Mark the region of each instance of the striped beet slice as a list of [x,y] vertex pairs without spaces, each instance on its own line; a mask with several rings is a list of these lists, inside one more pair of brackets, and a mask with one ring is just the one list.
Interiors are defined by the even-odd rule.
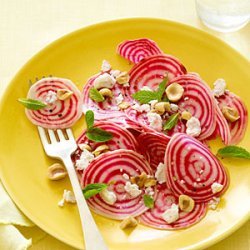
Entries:
[[217,131],[225,145],[230,145],[231,143],[231,135],[229,126],[227,121],[223,115],[217,103],[216,104],[216,113],[217,125],[216,129],[219,131]]
[[222,111],[223,106],[228,106],[232,108],[235,108],[238,112],[240,117],[238,121],[232,122],[228,122],[229,127],[231,135],[231,144],[236,144],[240,142],[244,136],[247,127],[248,117],[247,109],[245,105],[239,97],[231,92],[227,91],[226,92],[226,93],[218,98],[216,98],[219,103],[219,106]]
[[44,108],[39,110],[34,110],[26,109],[25,111],[27,116],[34,124],[45,128],[52,129],[62,129],[71,127],[82,115],[82,100],[81,93],[71,81],[67,79],[52,77],[48,78],[44,78],[38,81],[33,85],[31,87],[28,93],[27,98],[36,99],[45,102],[47,96],[49,92],[54,92],[55,95],[59,89],[66,89],[73,92],[73,95],[68,99],[63,101],[58,99],[54,102],[49,104]]
[[[111,151],[119,149],[127,149],[137,151],[138,149],[138,144],[133,135],[127,130],[118,125],[117,123],[105,121],[98,121],[97,123],[96,121],[94,127],[97,127],[109,132],[111,132],[113,136],[113,138],[105,143],[108,147],[109,145],[109,150]],[[84,131],[79,137],[77,140],[77,145],[82,144],[89,144],[93,151],[94,150],[99,146],[103,144],[103,143],[91,141],[86,137],[86,131]],[[78,148],[72,156],[72,158],[74,162],[79,159],[82,152],[82,151],[78,146]]]
[[[226,172],[226,171],[219,161],[211,152],[207,147],[197,140],[192,137],[182,133],[176,133],[171,139],[167,146],[165,154],[166,176],[167,183],[175,195],[185,194],[193,198],[197,203],[209,201],[211,198],[219,196],[224,193],[229,183],[229,177]],[[213,194],[211,186],[215,182],[224,186],[221,191]]]
[[140,39],[130,40],[126,40],[119,44],[117,49],[117,53],[120,54],[120,55],[133,63],[137,63],[146,58],[149,56],[163,53],[154,41],[151,40],[146,38],[142,38]]
[[138,217],[139,222],[144,225],[158,229],[169,230],[181,229],[189,227],[200,221],[205,215],[207,210],[207,205],[204,203],[195,204],[194,208],[191,212],[187,212],[179,211],[179,219],[173,223],[169,224],[162,218],[162,214],[168,209],[170,208],[172,204],[178,204],[178,197],[175,196],[171,190],[167,188],[165,184],[158,184],[156,189],[155,204],[153,209],[148,210]]
[[161,133],[151,132],[141,133],[137,138],[137,140],[140,146],[140,150],[141,152],[149,162],[152,169],[155,171],[160,162],[164,162],[164,157],[166,149],[166,147],[170,139],[171,138]]
[[113,98],[105,100],[106,101],[100,102],[96,102],[91,99],[90,100],[89,93],[90,89],[94,86],[94,80],[103,73],[98,73],[89,79],[85,85],[83,91],[83,111],[85,114],[87,110],[92,110],[95,114],[95,119],[98,120],[116,118],[120,117],[124,117],[124,112],[121,111],[120,112],[116,102],[116,97],[120,96],[119,95],[119,94],[123,94],[123,90],[120,86],[119,84],[115,84],[113,88],[111,90],[113,93]]
[[150,56],[140,62],[132,67],[133,68],[129,71],[130,79],[130,86],[124,89],[125,99],[128,101],[132,99],[132,94],[140,90],[145,86],[146,86],[154,90],[158,88],[159,84],[167,74],[170,80],[175,77],[179,75],[186,74],[186,70],[179,60],[170,55],[162,54],[160,55],[156,55]]
[[[178,104],[180,112],[185,110],[190,112],[193,116],[199,119],[201,127],[201,132],[197,139],[202,140],[207,138],[214,132],[216,125],[216,113],[214,100],[210,89],[199,77],[193,74],[182,75],[177,77],[173,79],[169,82],[168,86],[174,83],[180,84],[184,89],[184,93]],[[178,132],[183,132],[183,126],[181,126],[181,130]]]
[[83,187],[91,183],[108,183],[115,180],[115,184],[109,186],[108,190],[115,192],[117,199],[114,205],[110,205],[104,202],[100,196],[101,195],[97,195],[88,199],[88,204],[92,210],[99,214],[109,218],[121,220],[131,215],[136,216],[140,215],[148,209],[144,204],[142,194],[134,198],[131,198],[124,189],[126,181],[122,174],[126,174],[130,176],[135,176],[144,172],[147,174],[152,175],[152,171],[148,163],[143,156],[133,151],[124,149],[120,149],[103,154],[94,159],[86,169],[83,174],[82,179],[82,185]]

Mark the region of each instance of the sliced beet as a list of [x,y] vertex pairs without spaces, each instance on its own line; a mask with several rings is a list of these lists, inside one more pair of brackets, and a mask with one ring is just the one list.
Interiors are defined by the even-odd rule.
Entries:
[[205,215],[207,210],[207,205],[204,203],[195,204],[194,209],[190,212],[186,212],[179,210],[179,219],[173,223],[169,224],[162,218],[162,214],[174,204],[178,205],[178,197],[174,195],[172,191],[168,188],[167,188],[165,184],[158,184],[156,190],[156,194],[154,198],[155,199],[154,208],[148,210],[138,217],[139,222],[144,225],[158,229],[171,230],[181,229],[189,227],[200,221]]
[[[165,155],[166,173],[166,180],[168,185],[175,195],[179,195],[184,194],[189,196],[194,199],[198,203],[206,202],[215,197],[217,197],[224,193],[228,186],[229,182],[229,177],[226,171],[220,162],[205,145],[194,138],[182,133],[177,133],[172,137],[167,146]],[[212,187],[212,183],[220,183],[223,187],[221,191],[213,194]]]
[[155,171],[160,162],[164,163],[164,159],[166,148],[166,147],[170,139],[170,137],[166,136],[166,135],[154,132],[147,132],[140,134],[137,139],[141,153],[147,158],[150,164],[151,168]]
[[139,38],[141,39],[130,40],[126,40],[119,44],[117,48],[117,52],[123,57],[133,63],[137,63],[146,58],[152,55],[161,54],[163,53],[154,41],[151,40],[146,38]]
[[124,187],[127,180],[125,179],[123,175],[126,174],[129,176],[135,176],[140,174],[143,172],[149,175],[153,174],[148,162],[147,162],[143,156],[133,151],[124,149],[120,149],[103,154],[94,159],[86,169],[83,174],[82,179],[82,187],[92,183],[109,183],[112,181],[116,182],[108,187],[109,191],[112,191],[116,194],[117,200],[112,206],[104,202],[100,195],[97,195],[88,199],[88,204],[92,210],[99,214],[109,218],[121,220],[129,216],[137,216],[145,212],[148,208],[144,206],[143,198],[142,194],[134,198],[130,197],[125,190]]
[[248,114],[247,109],[245,105],[241,99],[236,95],[231,92],[227,91],[226,92],[226,93],[218,98],[216,98],[219,104],[221,111],[223,107],[226,106],[233,108],[235,108],[238,112],[240,117],[237,121],[233,122],[228,121],[227,120],[231,135],[231,144],[236,144],[240,142],[244,136],[245,133],[247,128],[248,118]]
[[54,92],[55,95],[59,89],[66,89],[73,92],[72,96],[66,100],[61,100],[57,99],[54,103],[48,103],[46,107],[40,110],[36,110],[26,109],[26,114],[29,119],[36,125],[46,128],[51,129],[62,129],[71,127],[82,115],[82,98],[81,93],[73,83],[73,82],[67,79],[51,77],[49,78],[44,78],[38,81],[33,85],[31,87],[28,93],[27,98],[33,99],[45,102],[47,96],[49,92]]

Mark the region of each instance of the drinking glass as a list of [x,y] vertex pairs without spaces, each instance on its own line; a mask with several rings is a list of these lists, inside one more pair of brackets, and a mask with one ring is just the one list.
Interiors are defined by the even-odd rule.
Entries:
[[232,32],[238,30],[243,27],[247,24],[250,18],[250,0],[196,0],[196,7],[198,15],[204,24],[208,27],[217,31],[222,32]]

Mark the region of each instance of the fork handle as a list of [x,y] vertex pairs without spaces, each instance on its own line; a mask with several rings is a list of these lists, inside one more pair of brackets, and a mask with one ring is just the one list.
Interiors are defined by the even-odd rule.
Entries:
[[108,248],[105,243],[99,231],[90,211],[87,204],[82,192],[77,176],[74,166],[70,157],[66,157],[68,158],[63,159],[63,161],[67,170],[71,183],[78,207],[80,217],[85,241],[85,250],[108,250]]

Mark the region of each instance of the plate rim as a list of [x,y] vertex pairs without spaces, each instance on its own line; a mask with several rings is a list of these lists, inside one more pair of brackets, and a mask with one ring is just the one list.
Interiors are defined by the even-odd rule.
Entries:
[[[221,39],[199,28],[179,22],[166,19],[159,18],[141,17],[133,17],[131,18],[123,18],[105,21],[96,23],[82,27],[66,34],[54,40],[42,48],[36,53],[28,59],[26,63],[22,65],[11,80],[7,85],[2,93],[0,97],[0,117],[3,112],[3,107],[9,93],[13,84],[24,69],[30,65],[38,57],[48,49],[56,45],[65,39],[69,39],[70,37],[82,32],[85,31],[108,25],[117,25],[117,23],[138,22],[148,21],[149,22],[162,22],[171,26],[175,26],[182,27],[186,30],[189,30],[204,35],[220,44],[228,50],[230,50],[236,54],[243,61],[250,66],[250,60],[242,55],[242,54],[230,45],[225,42]],[[238,229],[250,219],[250,210],[248,213],[240,219],[234,224],[229,228],[222,230],[221,233],[215,236],[212,236],[188,247],[186,249],[190,250],[195,249],[202,249],[207,248],[217,243],[226,238]],[[0,167],[0,179],[4,187],[9,195],[13,201],[25,216],[29,218],[34,224],[53,237],[62,242],[77,249],[79,248],[77,244],[67,242],[66,240],[58,235],[55,236],[51,230],[47,230],[45,225],[40,221],[37,221],[35,217],[28,211],[23,207],[21,203],[12,191],[8,184],[3,177],[3,174]]]

